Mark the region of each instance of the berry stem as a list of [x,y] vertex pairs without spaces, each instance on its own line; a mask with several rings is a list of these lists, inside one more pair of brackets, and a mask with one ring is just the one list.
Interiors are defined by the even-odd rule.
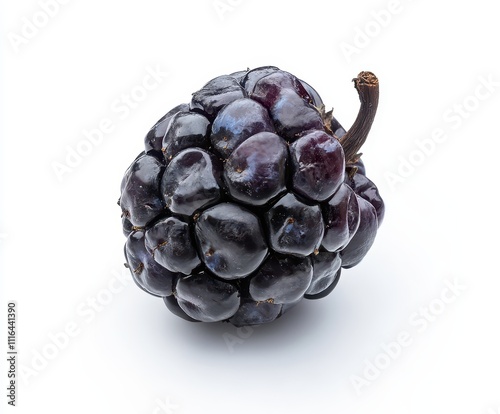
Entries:
[[370,72],[360,72],[358,77],[353,79],[355,88],[357,90],[361,104],[356,120],[346,134],[340,138],[340,142],[344,150],[346,162],[346,164],[351,164],[356,162],[361,155],[357,153],[366,140],[374,120],[378,105],[379,99],[379,82],[376,76]]

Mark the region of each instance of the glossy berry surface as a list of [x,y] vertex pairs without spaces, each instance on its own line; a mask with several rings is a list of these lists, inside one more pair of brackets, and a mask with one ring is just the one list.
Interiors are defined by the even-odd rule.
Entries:
[[170,217],[157,222],[145,232],[145,243],[146,247],[156,262],[172,272],[179,272],[188,275],[201,263],[194,245],[191,232],[188,223],[174,217]]
[[163,298],[165,305],[174,315],[191,322],[228,322],[238,327],[269,323],[279,318],[303,299],[320,299],[330,294],[338,284],[342,270],[357,266],[369,252],[385,214],[385,205],[375,184],[368,178],[358,151],[368,135],[378,103],[378,80],[369,72],[362,72],[354,81],[361,100],[360,114],[353,125],[347,132],[332,114],[326,111],[320,96],[310,84],[274,66],[267,66],[216,77],[192,94],[190,102],[176,106],[157,121],[144,138],[144,149],[127,169],[121,184],[120,206],[123,232],[127,239],[125,246],[126,263],[136,284],[146,292]]
[[232,203],[222,203],[204,211],[198,219],[195,225],[195,233],[200,255],[207,268],[219,277],[226,279],[237,279],[247,276],[256,270],[267,255],[268,249],[264,237],[264,232],[257,216],[244,208]]
[[175,114],[171,119],[162,140],[162,151],[167,161],[169,161],[181,151],[188,148],[195,147],[204,148],[208,146],[209,129],[210,123],[206,117],[200,114],[187,111],[183,111]]
[[206,151],[196,148],[191,148],[183,151],[174,157],[168,165],[162,177],[161,186],[161,191],[166,207],[173,213],[190,216],[197,210],[203,207],[218,201],[221,195],[220,180],[221,170],[218,159]]
[[240,298],[237,289],[233,285],[210,276],[207,272],[203,272],[180,278],[177,283],[176,288],[176,297],[180,308],[191,318],[204,322],[213,322],[227,319],[236,313],[240,305]]
[[257,102],[251,99],[243,98],[232,102],[221,109],[214,121],[212,127],[211,138],[212,148],[226,159],[243,141],[260,132],[274,132],[274,128],[267,110]]
[[279,253],[288,254],[304,257],[316,252],[319,248],[323,237],[324,227],[321,210],[318,205],[308,205],[298,200],[294,194],[288,193],[273,205],[267,212],[265,217],[268,230],[269,243],[273,250]]
[[307,290],[312,280],[313,270],[310,257],[298,258],[289,255],[284,257],[271,255],[262,266],[254,277],[250,280],[250,295],[254,300],[280,304],[293,303],[300,299]]
[[288,147],[285,141],[276,134],[268,132],[262,132],[252,136],[240,145],[227,159],[224,170],[224,178],[229,194],[235,199],[244,203],[255,206],[265,204],[272,199],[286,190],[286,168],[288,161]]
[[295,141],[290,147],[291,156],[292,178],[292,187],[295,192],[314,201],[323,201],[331,197],[337,190],[344,180],[345,163],[343,150],[338,140],[325,132],[319,131],[313,131]]

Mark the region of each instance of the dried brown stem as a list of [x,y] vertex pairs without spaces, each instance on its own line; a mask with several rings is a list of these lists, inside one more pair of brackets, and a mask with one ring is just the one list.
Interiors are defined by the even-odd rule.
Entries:
[[355,121],[345,135],[340,138],[340,142],[344,150],[346,162],[346,164],[351,164],[356,162],[360,156],[358,152],[366,140],[374,119],[377,110],[379,98],[379,82],[376,76],[370,72],[362,72],[353,80],[360,99],[361,104],[359,112]]

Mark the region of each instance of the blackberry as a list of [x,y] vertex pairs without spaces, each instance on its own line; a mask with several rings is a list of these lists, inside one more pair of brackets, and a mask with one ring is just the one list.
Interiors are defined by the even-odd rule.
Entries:
[[358,153],[370,130],[378,106],[378,80],[371,72],[362,72],[353,80],[361,102],[360,111],[352,127],[347,132],[330,112],[326,112],[319,94],[309,84],[273,65],[217,77],[193,94],[191,102],[176,106],[154,125],[144,139],[145,148],[128,168],[122,181],[119,203],[122,210],[123,233],[128,237],[125,246],[126,264],[139,287],[153,295],[162,297],[170,312],[186,320],[208,322],[227,321],[236,326],[256,325],[270,322],[278,318],[304,298],[319,299],[331,293],[339,281],[341,270],[355,266],[364,258],[372,245],[385,213],[384,203],[374,183],[367,178],[364,165]]

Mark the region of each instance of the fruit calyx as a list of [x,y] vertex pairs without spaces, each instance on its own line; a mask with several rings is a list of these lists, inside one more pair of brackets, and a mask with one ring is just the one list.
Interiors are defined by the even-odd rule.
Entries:
[[343,148],[347,165],[356,163],[362,155],[357,153],[366,140],[374,120],[377,110],[379,99],[379,82],[377,77],[371,72],[364,71],[359,73],[358,77],[353,79],[354,85],[358,93],[361,104],[357,117],[353,124],[346,134],[340,138],[340,142]]

